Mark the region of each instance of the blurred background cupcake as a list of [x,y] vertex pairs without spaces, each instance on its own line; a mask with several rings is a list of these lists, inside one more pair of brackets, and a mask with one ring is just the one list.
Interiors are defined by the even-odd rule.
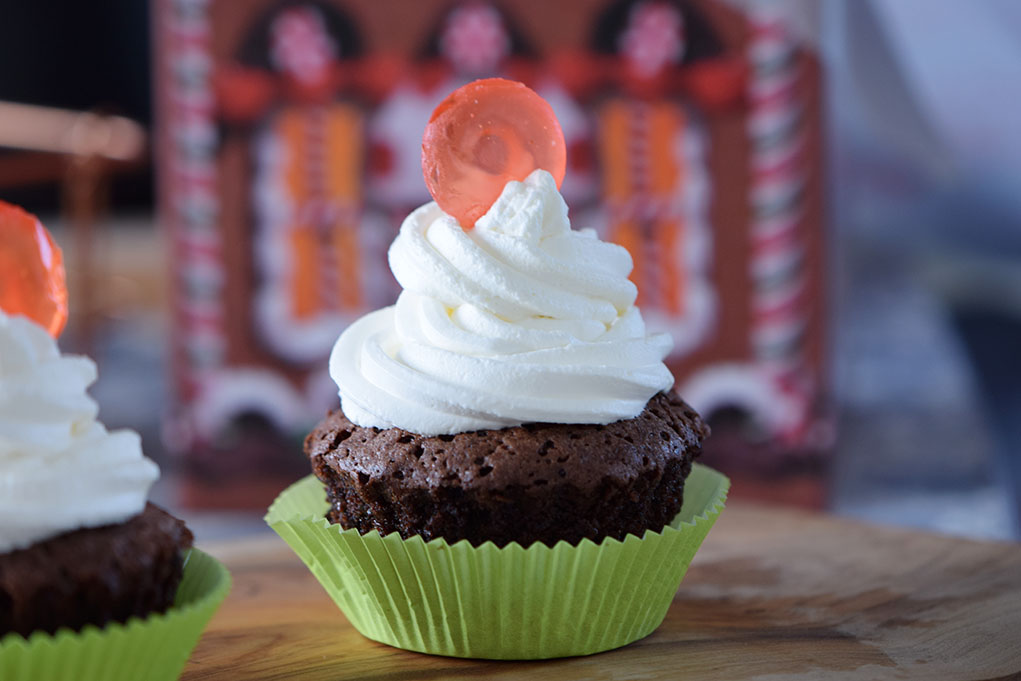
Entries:
[[[67,318],[67,297],[61,253],[36,218],[9,204],[0,202],[0,605],[0,674],[6,679],[116,679],[140,672],[147,678],[175,678],[216,606],[225,596],[230,581],[223,566],[192,549],[193,536],[182,522],[147,501],[148,491],[159,475],[159,468],[142,454],[140,436],[129,430],[108,431],[97,419],[98,405],[85,391],[96,378],[96,365],[87,357],[62,355],[55,340]],[[157,642],[159,653],[149,650]]]
[[192,536],[183,523],[145,500],[159,473],[157,466],[142,455],[139,436],[129,431],[108,432],[96,418],[98,406],[84,391],[96,378],[95,364],[84,357],[61,356],[54,340],[42,327],[22,316],[9,316],[0,310],[0,421],[4,435],[0,443],[0,590],[5,606],[0,614],[0,636],[13,632],[26,636],[38,630],[53,634],[63,626],[77,631],[87,624],[99,626],[165,611],[172,604],[182,576],[185,555],[192,545]]

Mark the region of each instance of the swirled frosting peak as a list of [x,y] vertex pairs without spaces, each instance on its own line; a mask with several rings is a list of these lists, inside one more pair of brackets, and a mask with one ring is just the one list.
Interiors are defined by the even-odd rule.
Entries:
[[345,414],[359,426],[402,429],[428,435],[507,427],[529,422],[608,423],[639,415],[652,395],[670,388],[674,379],[662,361],[673,344],[666,334],[647,335],[640,311],[633,305],[638,291],[628,277],[633,263],[625,248],[599,240],[592,230],[571,230],[565,204],[550,173],[537,169],[523,182],[509,181],[495,204],[468,232],[431,202],[410,213],[389,251],[390,266],[403,290],[396,304],[369,314],[352,324],[337,341],[330,360],[330,373],[338,385]]
[[125,521],[143,510],[149,489],[158,476],[158,466],[143,456],[138,434],[125,430],[110,432],[96,420],[98,406],[85,391],[96,378],[96,365],[86,357],[60,355],[56,342],[42,327],[21,316],[8,316],[0,310],[0,554],[25,547],[64,532]]

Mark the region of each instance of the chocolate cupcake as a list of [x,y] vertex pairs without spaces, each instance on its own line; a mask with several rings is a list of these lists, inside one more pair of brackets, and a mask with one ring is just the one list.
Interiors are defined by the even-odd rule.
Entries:
[[662,361],[672,345],[666,334],[647,334],[635,300],[637,290],[627,277],[632,264],[627,250],[570,227],[565,205],[550,174],[538,169],[523,182],[510,182],[494,206],[469,233],[432,203],[409,215],[390,251],[391,268],[404,289],[395,306],[370,314],[350,326],[336,343],[329,368],[340,389],[343,410],[329,415],[306,441],[306,451],[331,503],[330,520],[358,530],[495,544],[594,540],[660,530],[681,508],[684,480],[708,430],[696,413],[668,392],[674,380]]
[[314,474],[282,493],[266,519],[301,557],[359,631],[375,640],[418,651],[466,657],[529,659],[588,654],[627,644],[650,633],[661,621],[691,558],[723,506],[728,480],[693,462],[709,429],[694,411],[671,392],[674,380],[663,361],[673,345],[666,333],[648,333],[638,307],[629,251],[599,239],[593,230],[572,230],[556,177],[540,167],[513,178],[505,175],[544,161],[562,177],[562,137],[549,106],[522,85],[486,79],[460,88],[435,110],[422,146],[426,181],[435,200],[408,215],[389,251],[390,267],[403,289],[395,305],[366,315],[349,326],[334,345],[329,368],[341,397],[341,409],[326,416],[304,443]]
[[159,474],[158,466],[143,456],[139,434],[125,430],[109,432],[97,419],[98,407],[85,391],[96,378],[96,366],[89,358],[61,355],[55,340],[67,318],[67,296],[61,251],[35,217],[0,200],[0,677],[5,681],[170,681],[177,678],[203,629],[229,590],[230,575],[220,563],[192,547],[192,536],[182,522],[147,502],[148,491]]
[[99,626],[166,611],[172,604],[182,576],[185,552],[191,548],[192,536],[182,522],[146,502],[149,488],[159,475],[157,466],[142,455],[139,435],[129,431],[108,431],[96,419],[98,407],[85,391],[96,378],[96,365],[88,358],[61,355],[53,338],[43,328],[25,318],[0,314],[0,637],[12,632],[27,636],[38,631],[53,633],[62,628],[78,630],[88,624]]
[[474,546],[490,540],[500,547],[514,541],[526,547],[538,540],[550,546],[562,540],[575,544],[585,538],[595,541],[661,530],[681,509],[684,483],[709,429],[689,406],[670,393],[655,395],[639,416],[605,425],[528,424],[495,430],[482,430],[452,435],[424,436],[398,428],[384,429],[356,426],[339,410],[332,412],[307,438],[305,448],[317,477],[325,483],[330,521],[363,532],[398,533],[403,537],[442,538],[452,543],[466,538]]
[[132,618],[165,612],[173,603],[183,572],[183,554],[192,544],[192,535],[182,522],[149,503],[143,512],[123,523],[73,531],[0,556],[0,637],[12,631],[25,636],[37,631],[52,633],[63,627],[77,631],[90,624],[102,627],[110,622],[125,622]]

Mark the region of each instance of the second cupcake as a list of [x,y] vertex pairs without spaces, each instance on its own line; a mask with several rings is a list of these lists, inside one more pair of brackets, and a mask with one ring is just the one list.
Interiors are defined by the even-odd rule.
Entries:
[[9,681],[36,679],[63,680],[176,679],[215,608],[225,598],[230,579],[224,566],[192,547],[192,535],[182,522],[146,500],[159,473],[157,465],[143,455],[138,434],[127,430],[108,431],[97,418],[98,406],[86,391],[97,376],[96,364],[86,357],[61,354],[55,339],[66,319],[66,292],[60,251],[35,217],[0,200],[0,368],[0,678]]

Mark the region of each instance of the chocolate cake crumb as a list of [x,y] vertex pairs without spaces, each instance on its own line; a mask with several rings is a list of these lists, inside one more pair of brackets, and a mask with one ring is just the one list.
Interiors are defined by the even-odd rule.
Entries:
[[25,549],[0,554],[0,637],[12,631],[26,636],[36,631],[52,633],[64,627],[77,631],[89,623],[101,627],[110,622],[125,622],[132,617],[144,617],[155,612],[163,612],[172,605],[183,573],[183,552],[192,545],[192,535],[183,522],[149,503],[142,513],[121,524],[75,530],[35,544]]
[[330,521],[361,531],[398,532],[404,539],[418,534],[427,540],[441,537],[452,543],[464,539],[476,546],[490,540],[500,547],[514,541],[526,547],[537,540],[551,546],[562,539],[574,545],[586,537],[595,541],[661,530],[681,508],[684,482],[710,431],[693,409],[673,394],[661,393],[653,397],[639,416],[606,425],[532,423],[503,429],[427,437],[397,428],[383,430],[356,426],[339,410],[330,413],[307,438],[304,446],[316,476],[326,485]]

